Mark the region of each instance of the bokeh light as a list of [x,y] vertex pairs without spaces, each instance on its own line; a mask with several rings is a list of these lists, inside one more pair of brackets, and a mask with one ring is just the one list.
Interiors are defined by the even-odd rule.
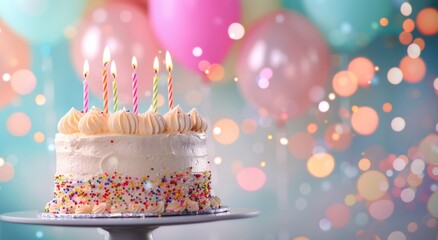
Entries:
[[11,77],[12,76],[8,73],[4,73],[2,77],[3,81],[6,82],[10,81]]
[[255,120],[251,119],[248,118],[248,119],[243,120],[241,124],[241,128],[243,133],[247,134],[251,134],[255,132],[257,128],[257,122]]
[[407,230],[412,233],[417,231],[418,230],[418,226],[417,223],[413,222],[410,222],[407,226]]
[[0,167],[2,167],[5,163],[5,162],[4,158],[0,157]]
[[34,135],[34,141],[38,143],[40,143],[44,142],[45,138],[45,135],[41,132],[36,132]]
[[369,170],[371,171],[364,172],[359,178],[356,185],[359,193],[363,198],[370,201],[374,201],[379,199],[383,197],[387,191],[389,187],[388,179],[385,175],[378,171],[374,170]]
[[301,159],[305,159],[309,158],[312,154],[313,149],[315,146],[316,142],[313,136],[310,134],[306,132],[297,132],[290,137],[289,140],[288,148],[291,154],[296,158]]
[[296,237],[292,240],[311,240],[309,238],[302,236],[297,236],[299,237]]
[[222,65],[218,64],[211,64],[206,72],[208,74],[206,74],[209,80],[214,81],[219,81],[223,79],[225,72],[225,70]]
[[394,231],[390,233],[387,239],[388,240],[406,240],[406,236],[403,232],[399,231]]
[[390,83],[396,85],[400,83],[403,79],[403,72],[398,67],[394,67],[390,69],[387,74],[387,78]]
[[0,182],[7,182],[11,180],[14,176],[15,172],[14,166],[11,163],[7,162],[0,166]]
[[380,19],[379,22],[381,26],[386,27],[389,23],[388,19],[384,17]]
[[322,231],[329,231],[331,228],[332,227],[331,224],[330,220],[329,220],[325,218],[321,219],[319,222],[319,226]]
[[371,165],[371,161],[367,158],[363,158],[359,160],[358,165],[359,169],[363,171],[366,171],[370,169]]
[[283,137],[282,138],[281,137],[279,141],[281,145],[287,145],[288,143],[288,139]]
[[351,194],[349,194],[344,198],[344,202],[347,206],[351,206],[355,205],[357,200],[355,195]]
[[192,53],[195,57],[199,57],[201,56],[203,52],[202,48],[201,48],[197,46],[198,47],[194,47],[192,51]]
[[438,180],[438,165],[436,165],[430,164],[428,167],[427,171],[429,176],[434,180]]
[[340,71],[333,77],[332,84],[334,91],[339,95],[343,97],[348,97],[352,95],[356,92],[358,85],[358,81],[357,76],[353,73],[349,71]]
[[394,131],[398,132],[402,131],[405,127],[406,124],[404,119],[401,117],[395,117],[391,122],[391,127]]
[[238,23],[233,23],[229,26],[228,31],[229,37],[234,40],[238,40],[242,38],[244,36],[245,32],[245,30],[242,24]]
[[403,2],[400,7],[400,12],[401,12],[403,16],[409,16],[412,12],[412,7],[410,3],[408,2]]
[[349,223],[351,214],[350,209],[346,205],[340,204],[333,204],[326,210],[325,214],[326,218],[330,221],[332,226],[335,228],[341,228],[345,226]]
[[345,124],[337,123],[331,125],[326,129],[324,137],[324,140],[327,146],[331,149],[335,151],[342,151],[346,149],[350,146],[352,139],[351,131],[349,126]]
[[307,168],[310,174],[315,177],[320,178],[324,178],[330,175],[334,169],[335,165],[335,161],[332,155],[331,155],[327,153],[316,153],[308,159],[307,164]]
[[34,91],[36,84],[36,78],[34,74],[30,71],[26,69],[22,69],[17,71],[11,76],[11,86],[14,91],[18,94],[22,95],[26,95]]
[[45,95],[41,94],[37,94],[39,95],[36,95],[35,99],[35,103],[40,106],[44,105],[46,103],[46,99]]
[[404,31],[399,34],[399,40],[401,44],[406,45],[410,44],[411,43],[413,38],[412,33]]
[[310,123],[306,126],[308,127],[306,128],[308,133],[312,134],[316,133],[318,129],[318,125],[314,123]]
[[407,49],[407,53],[410,58],[417,58],[419,57],[421,53],[421,49],[419,45],[415,43],[413,43],[409,45]]
[[323,112],[323,113],[328,111],[330,107],[329,103],[326,101],[321,101],[318,105],[318,107],[319,111]]
[[424,158],[425,162],[431,164],[438,165],[438,154],[436,150],[438,145],[438,135],[436,134],[430,134],[427,136],[420,142],[419,147],[420,152],[424,155]]
[[216,157],[214,158],[214,162],[216,165],[220,165],[222,162],[222,158],[220,157]]
[[367,58],[363,57],[357,57],[350,62],[348,66],[348,71],[352,72],[357,78],[359,86],[362,87],[366,87],[370,86],[375,73],[375,67],[372,61]]
[[426,66],[424,62],[420,57],[416,58],[412,58],[408,56],[405,56],[400,62],[400,63],[399,67],[403,74],[403,77],[407,82],[412,83],[417,83],[421,81],[424,77],[426,73]]
[[358,133],[362,135],[369,135],[373,133],[377,128],[379,123],[379,118],[376,111],[372,108],[371,107],[363,106],[364,107],[359,107],[357,110],[352,113],[351,122],[353,129]]
[[27,134],[30,131],[31,127],[31,121],[29,117],[25,114],[21,112],[16,112],[9,116],[7,120],[7,128],[10,133],[15,136],[23,136]]
[[438,218],[438,191],[437,191],[433,193],[432,194],[429,198],[427,204],[427,208],[430,214],[436,218]]
[[411,164],[411,172],[416,175],[422,175],[425,169],[425,165],[426,166],[423,160],[421,159],[414,159]]
[[434,35],[438,33],[438,11],[434,8],[427,8],[423,9],[417,14],[416,19],[417,27],[419,31],[420,32],[425,35]]
[[235,142],[238,139],[239,135],[239,128],[235,121],[231,119],[225,119],[227,118],[219,120],[215,123],[213,130],[213,136],[216,141],[222,144],[231,144]]
[[411,188],[406,188],[402,190],[400,194],[400,197],[403,202],[408,203],[413,201],[415,197],[415,190]]
[[382,199],[371,203],[369,207],[369,212],[370,216],[379,221],[387,219],[393,214],[394,210],[394,203],[390,200],[386,199]]
[[415,28],[415,24],[413,20],[409,18],[408,18],[404,20],[402,26],[404,31],[407,32],[412,32],[414,29]]
[[425,46],[425,42],[424,39],[420,38],[415,38],[417,39],[414,39],[413,43],[417,44],[420,48],[421,51],[424,50]]
[[382,106],[382,110],[387,113],[392,111],[392,104],[387,102],[386,104],[385,102]]
[[266,181],[266,175],[261,169],[254,167],[249,167],[241,170],[237,175],[237,181],[240,187],[246,191],[256,191],[263,187]]

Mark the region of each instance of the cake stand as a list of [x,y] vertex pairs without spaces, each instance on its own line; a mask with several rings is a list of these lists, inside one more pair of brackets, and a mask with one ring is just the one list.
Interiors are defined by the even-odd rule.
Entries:
[[38,211],[27,211],[6,213],[0,216],[1,221],[14,223],[40,225],[52,226],[71,227],[101,228],[110,234],[110,240],[153,240],[152,232],[159,227],[164,226],[188,224],[203,223],[226,220],[249,218],[257,216],[260,213],[256,210],[244,209],[230,209],[230,211],[223,213],[197,215],[175,216],[132,218],[41,218]]

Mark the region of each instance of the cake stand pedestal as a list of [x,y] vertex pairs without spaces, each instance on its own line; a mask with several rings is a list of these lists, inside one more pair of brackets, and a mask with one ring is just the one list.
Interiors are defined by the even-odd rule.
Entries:
[[151,217],[133,218],[40,218],[38,211],[27,211],[6,213],[0,216],[1,221],[14,223],[51,226],[73,227],[102,228],[110,234],[110,240],[153,240],[152,232],[159,227],[164,226],[201,223],[237,219],[249,218],[257,216],[260,213],[256,210],[244,209],[230,209],[230,211],[224,213],[180,216]]

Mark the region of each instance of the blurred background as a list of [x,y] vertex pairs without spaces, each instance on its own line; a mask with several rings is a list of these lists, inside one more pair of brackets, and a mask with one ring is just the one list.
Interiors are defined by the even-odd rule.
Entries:
[[[431,0],[361,0],[160,0],[64,0],[0,1],[0,213],[28,210],[41,210],[52,195],[55,166],[54,138],[57,121],[72,107],[82,109],[82,68],[85,58],[90,62],[90,104],[102,108],[101,74],[103,49],[107,44],[111,50],[111,58],[117,63],[120,105],[132,110],[131,83],[131,57],[137,56],[141,113],[150,107],[154,57],[158,56],[161,62],[159,76],[159,113],[167,112],[167,71],[164,64],[164,52],[169,50],[174,60],[173,80],[175,100],[186,112],[195,106],[209,121],[209,146],[214,188],[225,204],[234,208],[256,208],[262,213],[255,219],[159,228],[155,233],[156,239],[264,239],[268,240],[351,239],[394,240],[417,239],[438,239],[438,10],[438,2]],[[76,229],[20,225],[1,223],[0,239],[108,239],[104,232],[96,229]]]

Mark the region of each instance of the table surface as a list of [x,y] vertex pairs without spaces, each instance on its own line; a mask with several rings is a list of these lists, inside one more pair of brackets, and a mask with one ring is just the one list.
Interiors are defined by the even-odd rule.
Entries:
[[189,224],[202,223],[226,220],[239,219],[255,217],[260,213],[256,210],[250,209],[231,208],[230,211],[224,213],[196,215],[176,216],[128,218],[41,218],[38,211],[27,211],[7,213],[0,215],[0,220],[2,221],[14,223],[40,225],[71,227],[115,227],[156,226],[163,226],[174,225]]

